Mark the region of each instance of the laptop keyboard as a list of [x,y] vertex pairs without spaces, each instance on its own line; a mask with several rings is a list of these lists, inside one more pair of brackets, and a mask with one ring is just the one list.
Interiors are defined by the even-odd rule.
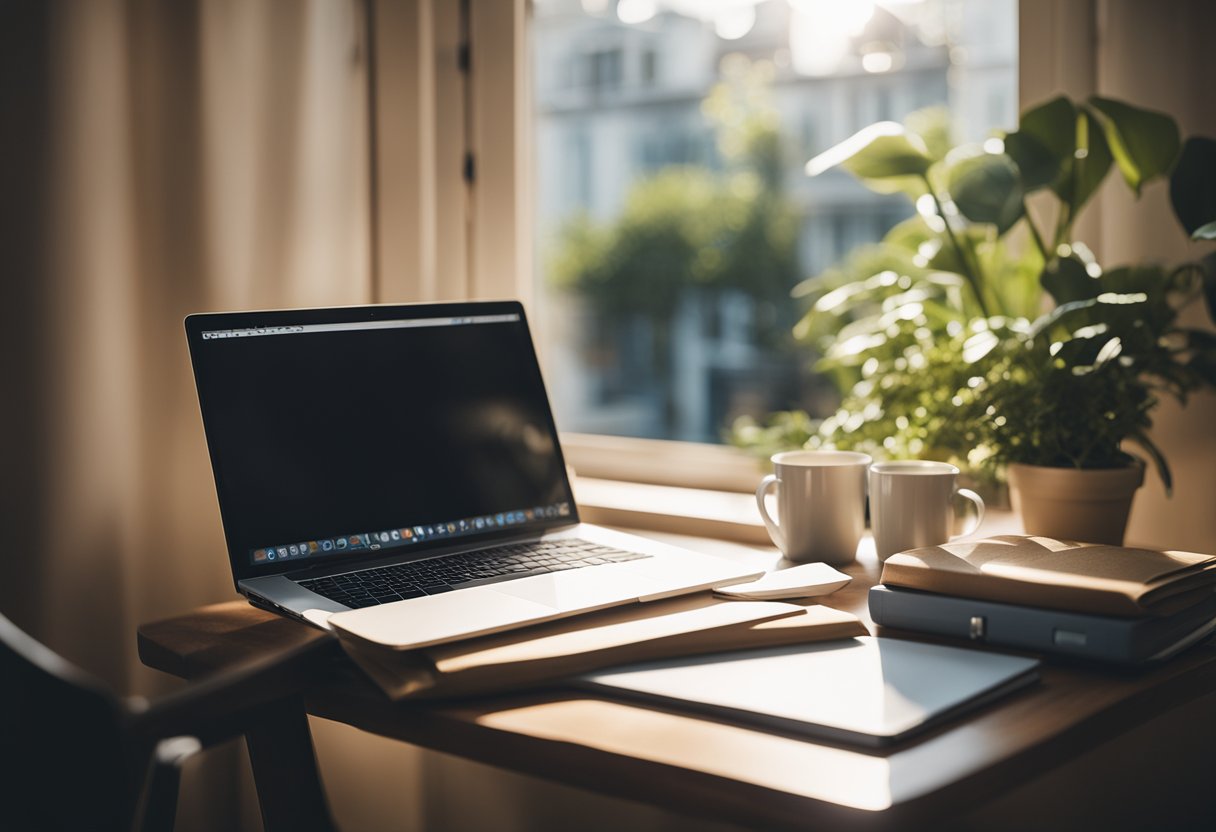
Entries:
[[352,608],[366,607],[534,575],[646,558],[650,555],[622,550],[578,539],[512,544],[466,553],[324,577],[297,581],[302,587]]

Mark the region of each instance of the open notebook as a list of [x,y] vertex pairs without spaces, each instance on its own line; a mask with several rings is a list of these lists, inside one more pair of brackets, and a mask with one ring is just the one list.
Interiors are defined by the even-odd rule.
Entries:
[[1216,556],[1176,551],[1162,551],[1070,542],[1039,536],[1002,535],[980,540],[954,542],[910,550],[891,556],[884,564],[881,580],[883,585],[997,602],[1047,608],[1094,615],[1133,617],[1148,615],[1169,616],[1210,597],[1216,582]]
[[1037,660],[900,640],[865,636],[842,641],[655,662],[582,676],[578,686],[601,692],[704,713],[724,719],[831,741],[877,746],[891,744],[1037,680]]

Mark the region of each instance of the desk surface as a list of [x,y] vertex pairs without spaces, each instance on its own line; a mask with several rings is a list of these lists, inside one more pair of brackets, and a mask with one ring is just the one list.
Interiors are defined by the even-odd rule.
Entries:
[[[139,628],[140,656],[147,665],[190,679],[268,651],[305,642],[317,644],[318,682],[306,695],[307,712],[384,736],[608,794],[651,803],[679,812],[768,828],[899,828],[953,817],[994,800],[1015,787],[1181,705],[1216,691],[1216,649],[1201,646],[1152,671],[1133,674],[1046,663],[1040,683],[927,734],[878,752],[820,744],[803,739],[559,689],[440,705],[394,704],[346,661],[330,635],[234,601]],[[871,548],[863,549],[857,562],[845,569],[855,579],[849,586],[826,598],[823,603],[858,615],[874,631],[866,607],[866,591],[878,580],[879,566]],[[703,551],[772,562],[771,551],[704,542]],[[1214,774],[1211,759],[1201,765]]]

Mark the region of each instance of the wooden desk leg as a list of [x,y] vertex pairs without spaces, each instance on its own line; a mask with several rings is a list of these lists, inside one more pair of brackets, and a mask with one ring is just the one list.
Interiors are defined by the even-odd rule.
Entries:
[[294,698],[276,704],[257,719],[254,727],[246,732],[246,740],[260,806],[265,832],[281,832],[285,830],[336,832],[319,775],[313,743],[302,700]]

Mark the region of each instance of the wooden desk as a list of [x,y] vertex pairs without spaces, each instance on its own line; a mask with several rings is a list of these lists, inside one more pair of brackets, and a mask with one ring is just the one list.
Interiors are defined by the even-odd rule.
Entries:
[[[1152,671],[1139,675],[1045,663],[1041,683],[923,736],[875,754],[557,689],[436,706],[391,703],[345,659],[330,636],[236,601],[139,628],[139,650],[145,664],[188,679],[266,651],[311,640],[316,646],[316,681],[304,694],[306,712],[388,737],[594,791],[658,805],[683,814],[732,821],[747,828],[832,829],[919,828],[1046,828],[1099,818],[1106,827],[1216,830],[1216,649],[1201,646]],[[824,603],[857,614],[874,630],[866,608],[866,591],[876,582],[880,568],[870,548],[847,570],[855,580]],[[253,760],[260,796],[266,779],[290,780]],[[738,558],[774,559],[761,551],[736,548]]]

